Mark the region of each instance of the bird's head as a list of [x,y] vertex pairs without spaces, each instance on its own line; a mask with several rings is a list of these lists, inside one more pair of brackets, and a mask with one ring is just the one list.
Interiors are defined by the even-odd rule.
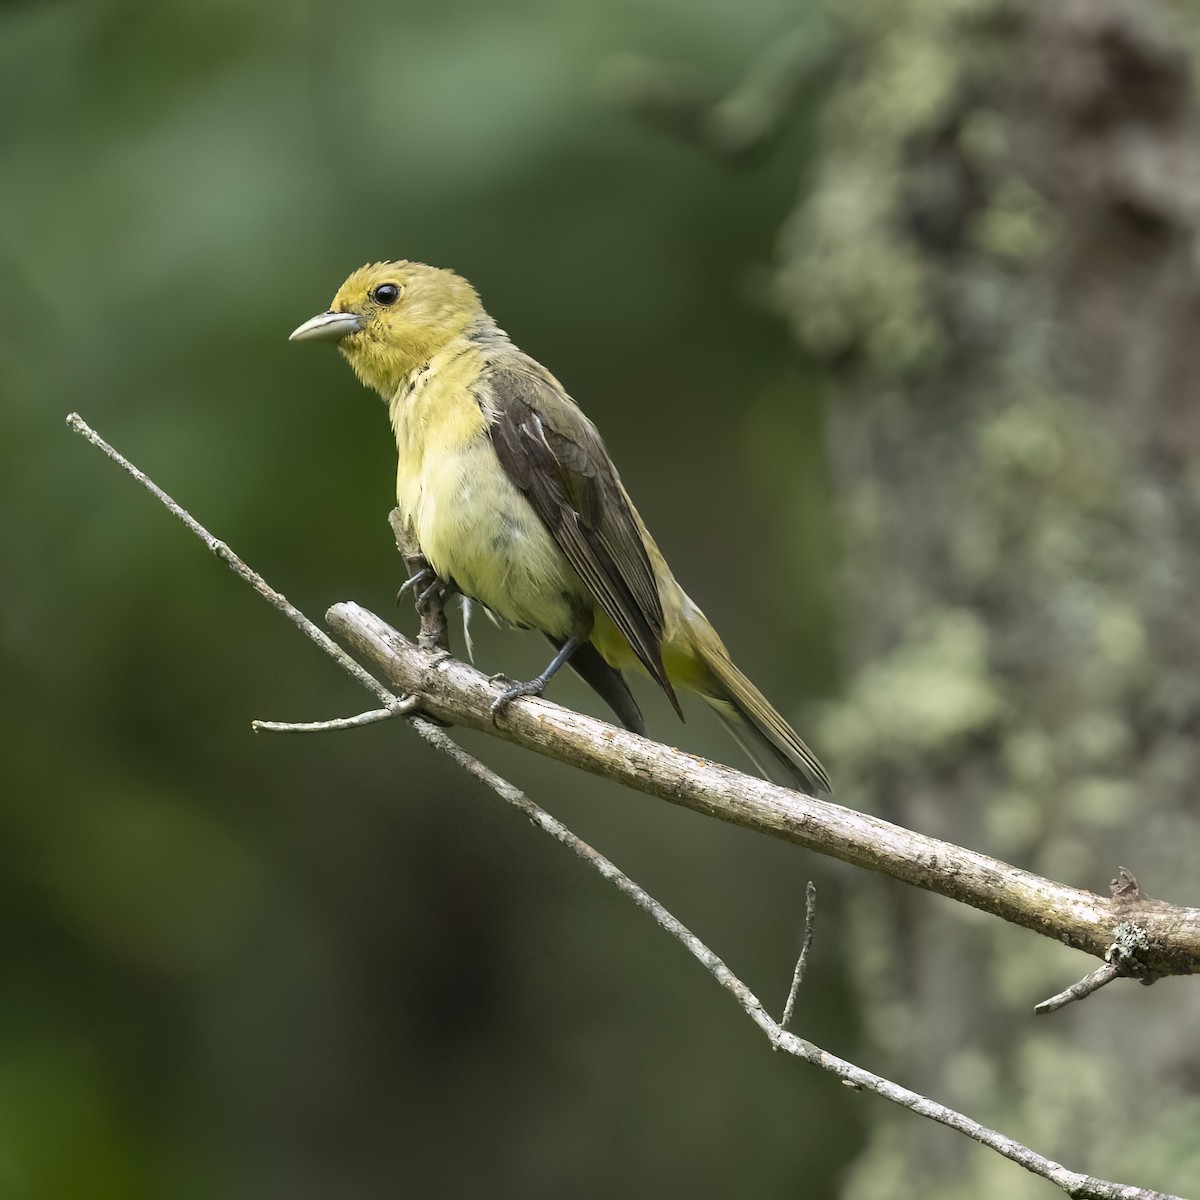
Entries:
[[360,380],[390,401],[402,381],[439,351],[487,320],[477,293],[467,281],[452,271],[407,261],[371,263],[355,271],[339,288],[328,311],[304,323],[291,334],[289,339],[335,341]]

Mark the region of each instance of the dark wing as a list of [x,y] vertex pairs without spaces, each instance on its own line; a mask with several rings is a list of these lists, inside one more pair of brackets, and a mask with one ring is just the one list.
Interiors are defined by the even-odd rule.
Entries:
[[489,429],[491,440],[504,472],[526,499],[604,612],[625,637],[651,675],[661,684],[678,713],[680,707],[663,665],[660,646],[665,621],[654,572],[633,511],[598,432],[548,375],[530,359],[515,365],[491,364],[484,374],[485,405],[494,410]]

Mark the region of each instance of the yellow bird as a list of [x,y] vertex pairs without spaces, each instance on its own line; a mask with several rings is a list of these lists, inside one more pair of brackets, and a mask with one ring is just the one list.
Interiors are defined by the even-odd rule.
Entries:
[[633,732],[644,733],[643,718],[621,671],[639,665],[658,683],[682,718],[675,688],[696,692],[709,703],[764,774],[777,763],[803,788],[830,790],[828,775],[812,752],[734,663],[713,627],[675,579],[622,485],[597,430],[550,372],[518,348],[486,312],[474,288],[455,272],[408,261],[372,263],[354,272],[339,289],[330,308],[293,331],[291,340],[334,340],[360,380],[386,401],[398,448],[397,502],[400,513],[438,579],[512,625],[542,631],[558,651],[537,679],[512,685],[493,705],[495,713],[519,696],[540,695],[553,675],[568,661]]

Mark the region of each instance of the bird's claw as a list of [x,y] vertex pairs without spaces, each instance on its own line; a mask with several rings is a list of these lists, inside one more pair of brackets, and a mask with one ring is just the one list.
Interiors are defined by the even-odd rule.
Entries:
[[398,604],[407,591],[414,590],[414,603],[418,612],[424,611],[435,596],[444,599],[452,593],[455,585],[439,578],[431,567],[424,567],[408,578],[398,591],[396,598]]
[[415,605],[418,612],[424,612],[428,605],[434,596],[444,599],[449,590],[448,585],[441,580],[435,577],[432,583],[416,597]]
[[[499,714],[510,704],[515,700],[523,697],[536,696],[542,695],[545,687],[545,681],[538,679],[530,681],[513,683],[494,699],[490,706],[492,723],[496,724]],[[505,678],[501,676],[492,678],[493,683],[498,678]]]
[[405,581],[397,593],[396,598],[396,604],[400,603],[405,593],[436,577],[431,567],[425,567],[415,573]]

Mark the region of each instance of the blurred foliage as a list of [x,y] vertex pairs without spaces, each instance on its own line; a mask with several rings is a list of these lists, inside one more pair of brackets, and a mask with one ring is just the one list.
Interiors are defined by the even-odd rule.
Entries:
[[[401,573],[388,528],[395,454],[381,408],[335,356],[285,342],[363,260],[415,257],[461,269],[516,340],[558,373],[597,421],[659,542],[745,667],[800,725],[802,703],[834,685],[832,547],[818,393],[762,298],[774,236],[814,145],[807,98],[768,154],[735,168],[645,128],[602,98],[606,64],[624,53],[693,64],[720,94],[774,38],[795,37],[797,11],[781,0],[564,4],[281,4],[260,0],[47,0],[0,8],[0,319],[0,488],[5,583],[0,625],[4,742],[0,845],[4,987],[0,993],[0,1195],[22,1199],[477,1195],[827,1194],[860,1135],[853,1096],[774,1057],[713,986],[636,913],[398,727],[301,740],[252,736],[252,717],[305,719],[358,711],[368,700],[95,451],[65,431],[65,413],[77,410],[312,616],[351,597],[388,614]],[[480,751],[633,873],[781,1006],[810,873],[821,887],[823,927],[837,928],[838,871],[788,850],[477,741]],[[800,1016],[805,1032],[837,1047],[854,1032],[832,932],[818,942]],[[527,671],[545,656],[536,638],[480,630],[477,660],[489,670]],[[697,750],[737,759],[702,713],[684,728],[644,690],[653,731]],[[586,691],[564,680],[558,698],[589,707]]]

